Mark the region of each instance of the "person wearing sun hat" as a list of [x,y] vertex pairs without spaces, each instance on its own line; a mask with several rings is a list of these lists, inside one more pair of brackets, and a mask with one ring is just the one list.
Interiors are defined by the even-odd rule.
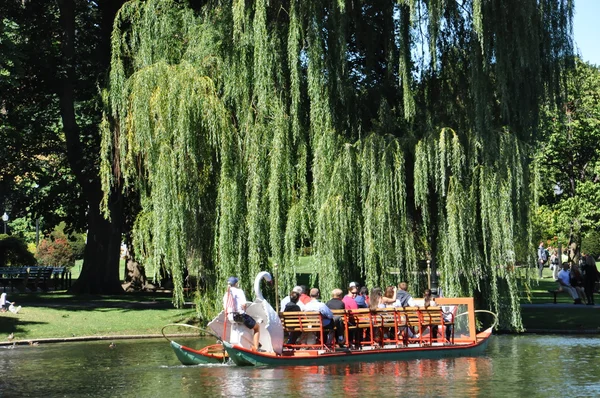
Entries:
[[260,334],[260,329],[258,324],[252,317],[245,313],[247,305],[246,297],[242,289],[238,288],[238,278],[233,276],[228,278],[228,288],[223,298],[223,302],[226,315],[229,322],[241,324],[254,331],[252,350],[257,350],[259,346]]

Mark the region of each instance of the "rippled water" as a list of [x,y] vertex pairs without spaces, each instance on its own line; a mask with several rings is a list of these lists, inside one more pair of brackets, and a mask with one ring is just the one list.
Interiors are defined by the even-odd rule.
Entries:
[[409,397],[428,396],[473,397],[477,396],[594,397],[600,396],[600,338],[569,336],[493,336],[485,356],[473,358],[463,358],[323,366],[268,368],[246,368],[224,365],[181,367],[166,340],[116,341],[116,348],[110,349],[107,341],[100,342],[40,345],[36,347],[18,346],[14,349],[0,348],[0,397],[78,397],[161,397],[258,396],[262,397],[359,396],[370,397],[405,396]]

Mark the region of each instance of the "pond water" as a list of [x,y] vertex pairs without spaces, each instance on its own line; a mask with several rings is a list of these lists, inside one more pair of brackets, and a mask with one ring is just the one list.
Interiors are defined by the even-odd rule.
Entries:
[[[480,357],[396,362],[361,363],[325,366],[268,368],[236,367],[232,365],[215,365],[185,367],[180,365],[166,340],[115,341],[116,346],[111,349],[108,341],[30,346],[16,346],[13,350],[0,346],[0,397],[189,397],[234,396],[260,397],[347,396],[380,397],[393,396],[468,397],[485,396],[496,397],[513,396],[552,397],[561,396],[600,397],[600,338],[585,336],[544,336],[540,335],[510,336],[493,336],[486,354]],[[182,339],[183,343],[196,346],[214,342],[210,340],[193,344]]]

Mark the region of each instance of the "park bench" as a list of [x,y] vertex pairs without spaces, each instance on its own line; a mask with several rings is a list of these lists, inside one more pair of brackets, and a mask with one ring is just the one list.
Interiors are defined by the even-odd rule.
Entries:
[[28,274],[27,271],[27,267],[0,267],[0,282],[4,290],[8,287],[11,291],[17,286],[21,286],[27,279]]
[[11,291],[17,287],[24,287],[35,290],[39,289],[48,290],[52,280],[54,288],[60,285],[61,289],[70,287],[71,281],[71,274],[67,267],[44,267],[32,266],[30,267],[0,267],[0,283],[5,291],[8,287]]
[[33,266],[27,268],[27,278],[25,282],[25,286],[35,291],[39,288],[45,291],[49,290],[48,289],[48,283],[52,276],[53,272],[53,267],[41,267]]
[[567,294],[568,294],[567,292],[562,289],[558,288],[560,289],[550,289],[546,290],[553,296],[553,303],[556,304],[557,304],[557,295],[562,293]]
[[53,285],[54,288],[67,289],[71,287],[71,273],[68,267],[52,267],[53,269],[52,273]]

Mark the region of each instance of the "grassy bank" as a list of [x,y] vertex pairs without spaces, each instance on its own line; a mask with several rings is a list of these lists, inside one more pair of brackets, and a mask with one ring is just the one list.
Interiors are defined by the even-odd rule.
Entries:
[[29,294],[27,295],[14,295],[10,297],[24,308],[16,315],[9,312],[0,313],[0,341],[4,341],[9,333],[14,333],[15,339],[22,340],[46,338],[93,336],[109,336],[159,334],[163,325],[170,323],[197,323],[194,309],[175,309],[171,304],[169,295],[128,295],[104,297],[100,296],[76,297],[64,294]]

